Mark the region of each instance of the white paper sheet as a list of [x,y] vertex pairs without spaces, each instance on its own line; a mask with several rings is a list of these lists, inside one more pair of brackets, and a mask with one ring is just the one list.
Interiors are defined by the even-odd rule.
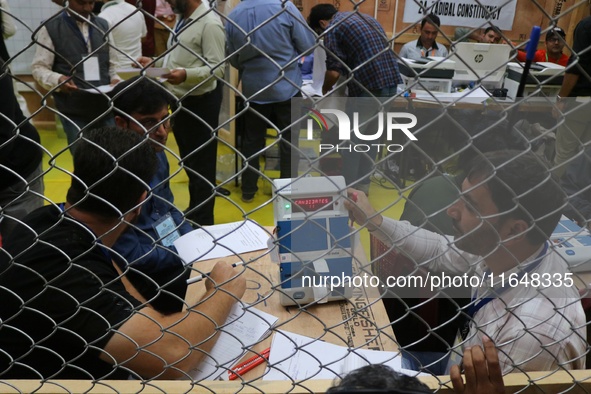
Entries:
[[264,375],[263,380],[289,380],[300,381],[306,379],[333,379],[366,365],[375,364],[385,364],[397,371],[412,376],[421,376],[417,371],[406,370],[401,367],[401,358],[398,352],[378,351],[363,349],[352,350],[346,347],[332,344],[297,334],[279,330],[274,335],[271,347],[269,363],[270,370]]
[[270,236],[270,234],[255,222],[249,221],[236,222],[211,226],[189,232],[175,241],[174,245],[185,264],[190,264],[195,261],[211,259],[255,251],[267,248],[267,241]]
[[221,328],[219,338],[209,354],[199,366],[189,372],[193,380],[215,380],[221,377],[227,381],[228,375],[227,371],[237,363],[246,350],[260,341],[278,319],[278,318],[253,307],[243,308],[242,304],[236,303],[230,313],[223,328]]
[[80,90],[95,94],[104,94],[108,93],[112,91],[116,85],[100,85],[102,86],[98,86],[90,88],[84,89],[80,89]]

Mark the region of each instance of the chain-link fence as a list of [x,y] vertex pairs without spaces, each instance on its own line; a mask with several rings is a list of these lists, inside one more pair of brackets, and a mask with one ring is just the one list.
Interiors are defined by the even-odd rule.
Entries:
[[[442,1],[283,2],[274,0],[217,1],[107,1],[98,10],[94,1],[2,1],[0,156],[0,392],[161,391],[325,392],[331,381],[367,364],[384,364],[427,383],[434,392],[451,391],[450,367],[462,363],[463,350],[493,342],[509,392],[589,392],[587,329],[591,203],[589,192],[591,121],[591,22],[588,2]],[[540,51],[524,54],[531,26],[541,25]],[[158,383],[157,379],[178,379],[186,382]],[[235,385],[213,380],[236,380]]]

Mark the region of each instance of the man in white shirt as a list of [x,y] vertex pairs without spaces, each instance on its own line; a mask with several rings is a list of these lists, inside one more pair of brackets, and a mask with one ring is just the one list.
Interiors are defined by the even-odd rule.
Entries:
[[414,60],[418,60],[424,57],[445,57],[449,54],[447,48],[443,45],[436,42],[437,37],[440,29],[440,21],[439,17],[433,14],[428,14],[421,22],[421,28],[420,37],[416,40],[409,42],[404,45],[399,53],[400,57]]
[[363,225],[383,242],[399,248],[433,275],[455,276],[467,273],[468,277],[479,279],[481,286],[472,288],[472,303],[461,312],[469,317],[469,324],[463,331],[462,347],[481,345],[483,333],[491,338],[499,350],[499,357],[503,372],[585,368],[586,338],[585,317],[576,288],[565,262],[550,246],[548,239],[560,219],[565,196],[540,159],[531,152],[502,151],[489,153],[475,159],[463,184],[461,196],[448,210],[448,215],[452,218],[455,235],[453,240],[399,221],[383,217],[372,208],[363,192],[350,190],[351,201],[345,202],[356,222]]
[[147,30],[145,22],[145,18],[141,10],[127,3],[123,0],[112,0],[105,3],[101,9],[101,13],[97,16],[107,21],[111,30],[112,44],[115,50],[113,61],[117,69],[130,67],[133,62],[142,55],[141,39],[147,35]]
[[94,0],[71,0],[61,14],[46,21],[34,38],[38,45],[32,64],[32,75],[41,86],[52,93],[68,140],[68,144],[74,144],[82,129],[92,122],[93,126],[113,125],[107,96],[85,92],[82,89],[117,83],[120,80],[111,61],[113,49],[105,45],[108,28],[107,22],[93,15]]

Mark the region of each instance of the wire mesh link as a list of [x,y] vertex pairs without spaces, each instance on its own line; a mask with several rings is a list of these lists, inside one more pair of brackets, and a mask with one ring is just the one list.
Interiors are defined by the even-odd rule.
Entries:
[[[268,391],[263,381],[272,378],[287,381],[282,391],[315,391],[314,380],[335,378],[370,361],[368,350],[388,350],[381,359],[417,377],[421,372],[434,377],[430,383],[435,392],[449,392],[449,365],[460,362],[464,349],[482,344],[484,334],[496,344],[503,374],[513,373],[525,380],[512,390],[555,392],[543,379],[560,378],[563,392],[590,392],[586,369],[589,302],[586,268],[590,217],[589,174],[591,130],[589,120],[590,46],[580,48],[589,31],[573,31],[589,2],[528,2],[542,19],[542,38],[554,35],[573,60],[555,75],[531,74],[524,97],[510,97],[494,77],[500,73],[505,81],[524,71],[517,58],[529,39],[497,28],[499,42],[508,47],[507,59],[484,71],[462,53],[461,43],[496,25],[494,14],[513,2],[507,1],[492,9],[484,2],[471,2],[487,15],[486,21],[453,34],[447,26],[436,26],[438,45],[450,47],[447,55],[425,60],[427,67],[415,67],[398,55],[401,43],[421,32],[420,20],[394,29],[365,27],[380,36],[380,50],[358,62],[345,56],[346,40],[335,45],[334,33],[358,16],[367,23],[378,16],[378,2],[330,2],[340,12],[352,12],[336,22],[329,17],[321,30],[308,27],[311,5],[306,2],[278,2],[278,11],[248,30],[233,10],[239,6],[231,1],[207,1],[187,19],[177,15],[173,28],[149,10],[151,1],[107,2],[102,12],[121,6],[117,21],[96,18],[90,11],[93,1],[71,0],[50,8],[39,25],[14,1],[0,2],[4,28],[10,18],[28,37],[11,48],[1,67],[0,191],[0,391],[26,392],[15,379],[33,379],[67,393],[79,390],[54,379],[80,379],[120,393],[113,380],[130,378],[139,382],[137,392],[147,388],[166,392],[157,379],[187,380],[186,390],[219,391],[213,379],[226,378],[239,360],[262,355],[267,346],[287,343],[286,353],[271,352],[266,366],[238,376],[236,390]],[[306,203],[286,190],[309,177],[327,177],[346,207],[362,204],[364,217],[342,234],[323,221],[336,200]],[[368,67],[393,51],[404,77],[385,98],[361,78]],[[189,262],[174,246],[175,239],[196,229],[227,251],[226,265],[203,261],[210,250],[200,250]],[[120,32],[143,29],[139,19],[170,34],[165,52],[142,58],[140,41],[124,42]],[[224,241],[249,224],[256,224],[270,239],[271,249],[246,254]],[[350,293],[336,275],[319,275],[314,262],[329,260],[335,255],[351,260]],[[447,60],[476,76],[452,94],[452,82],[434,85],[431,73],[446,69]],[[303,302],[291,285],[305,274],[322,283],[317,296]],[[344,175],[353,151],[360,163],[371,162],[371,170],[341,184],[329,177]],[[278,206],[287,203],[301,214],[289,230],[276,229]],[[40,120],[44,114],[54,118],[68,137],[54,143]],[[313,37],[312,42],[282,43],[284,24]],[[554,96],[576,74],[581,87],[568,99]],[[219,217],[240,219],[242,223],[222,234],[207,225],[224,223]],[[323,84],[326,57],[329,72],[339,70],[330,94]],[[17,100],[20,91],[40,103],[22,111]],[[326,248],[309,259],[307,245],[326,238]],[[417,2],[424,16],[437,11],[442,2]],[[315,54],[311,79],[300,81],[307,59]],[[252,341],[244,321],[266,329]],[[223,337],[229,348],[214,356],[212,343]],[[346,140],[341,137],[341,114],[352,121]],[[59,199],[50,197],[47,184],[62,182]],[[284,189],[272,190],[277,178],[294,178]],[[411,114],[417,121],[410,138],[403,132]],[[176,1],[174,10],[183,14],[194,1]],[[259,310],[279,313],[277,322],[265,320]],[[562,214],[569,218],[562,233],[554,229]],[[249,67],[266,69],[258,81],[249,74]],[[552,33],[568,19],[566,35]],[[206,276],[199,284],[186,284],[189,277]],[[296,376],[289,367],[290,361],[302,363]],[[483,93],[475,102],[469,96],[481,87]],[[281,264],[287,255],[293,271]],[[348,48],[357,56],[363,48]],[[325,303],[332,295],[342,300]]]

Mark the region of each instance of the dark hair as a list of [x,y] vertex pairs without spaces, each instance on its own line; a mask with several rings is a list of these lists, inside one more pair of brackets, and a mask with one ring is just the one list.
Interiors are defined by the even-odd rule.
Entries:
[[533,245],[541,244],[549,238],[558,223],[566,202],[566,196],[556,180],[548,170],[549,166],[544,159],[536,155],[532,151],[524,152],[512,150],[488,152],[473,159],[467,178],[471,183],[484,181],[490,192],[492,200],[500,212],[510,217],[526,221],[530,227],[527,233],[527,239]]
[[562,28],[558,27],[554,27],[546,33],[545,41],[547,41],[551,39],[556,36],[560,36],[563,40],[564,38],[565,40],[566,34]]
[[334,5],[330,4],[318,4],[311,9],[308,19],[308,23],[310,27],[314,30],[320,28],[320,20],[329,20],[338,12]]
[[486,28],[484,32],[485,36],[489,31],[493,31],[497,33],[497,34],[501,34],[500,33],[499,29],[495,26],[490,26]]
[[423,383],[415,377],[411,377],[397,372],[388,366],[379,364],[374,364],[359,368],[349,373],[337,384],[327,390],[325,394],[344,393],[356,393],[360,392],[367,393],[375,392],[388,393],[432,393],[428,386]]
[[440,27],[440,18],[436,15],[432,13],[430,14],[429,14],[424,18],[422,19],[421,24],[421,28],[423,28],[426,23],[429,23],[438,27]]
[[173,103],[174,99],[170,92],[156,81],[150,78],[142,76],[138,76],[120,83],[115,87],[111,93],[113,99],[114,111],[115,115],[131,116],[129,115],[135,112],[144,115],[152,114]]
[[80,139],[75,142],[75,148],[72,153],[74,168],[71,185],[67,193],[67,201],[78,209],[110,219],[117,218],[129,211],[137,205],[143,192],[150,189],[148,185],[155,173],[157,162],[156,155],[147,138],[139,135],[134,132],[113,127],[105,127],[82,132]]

